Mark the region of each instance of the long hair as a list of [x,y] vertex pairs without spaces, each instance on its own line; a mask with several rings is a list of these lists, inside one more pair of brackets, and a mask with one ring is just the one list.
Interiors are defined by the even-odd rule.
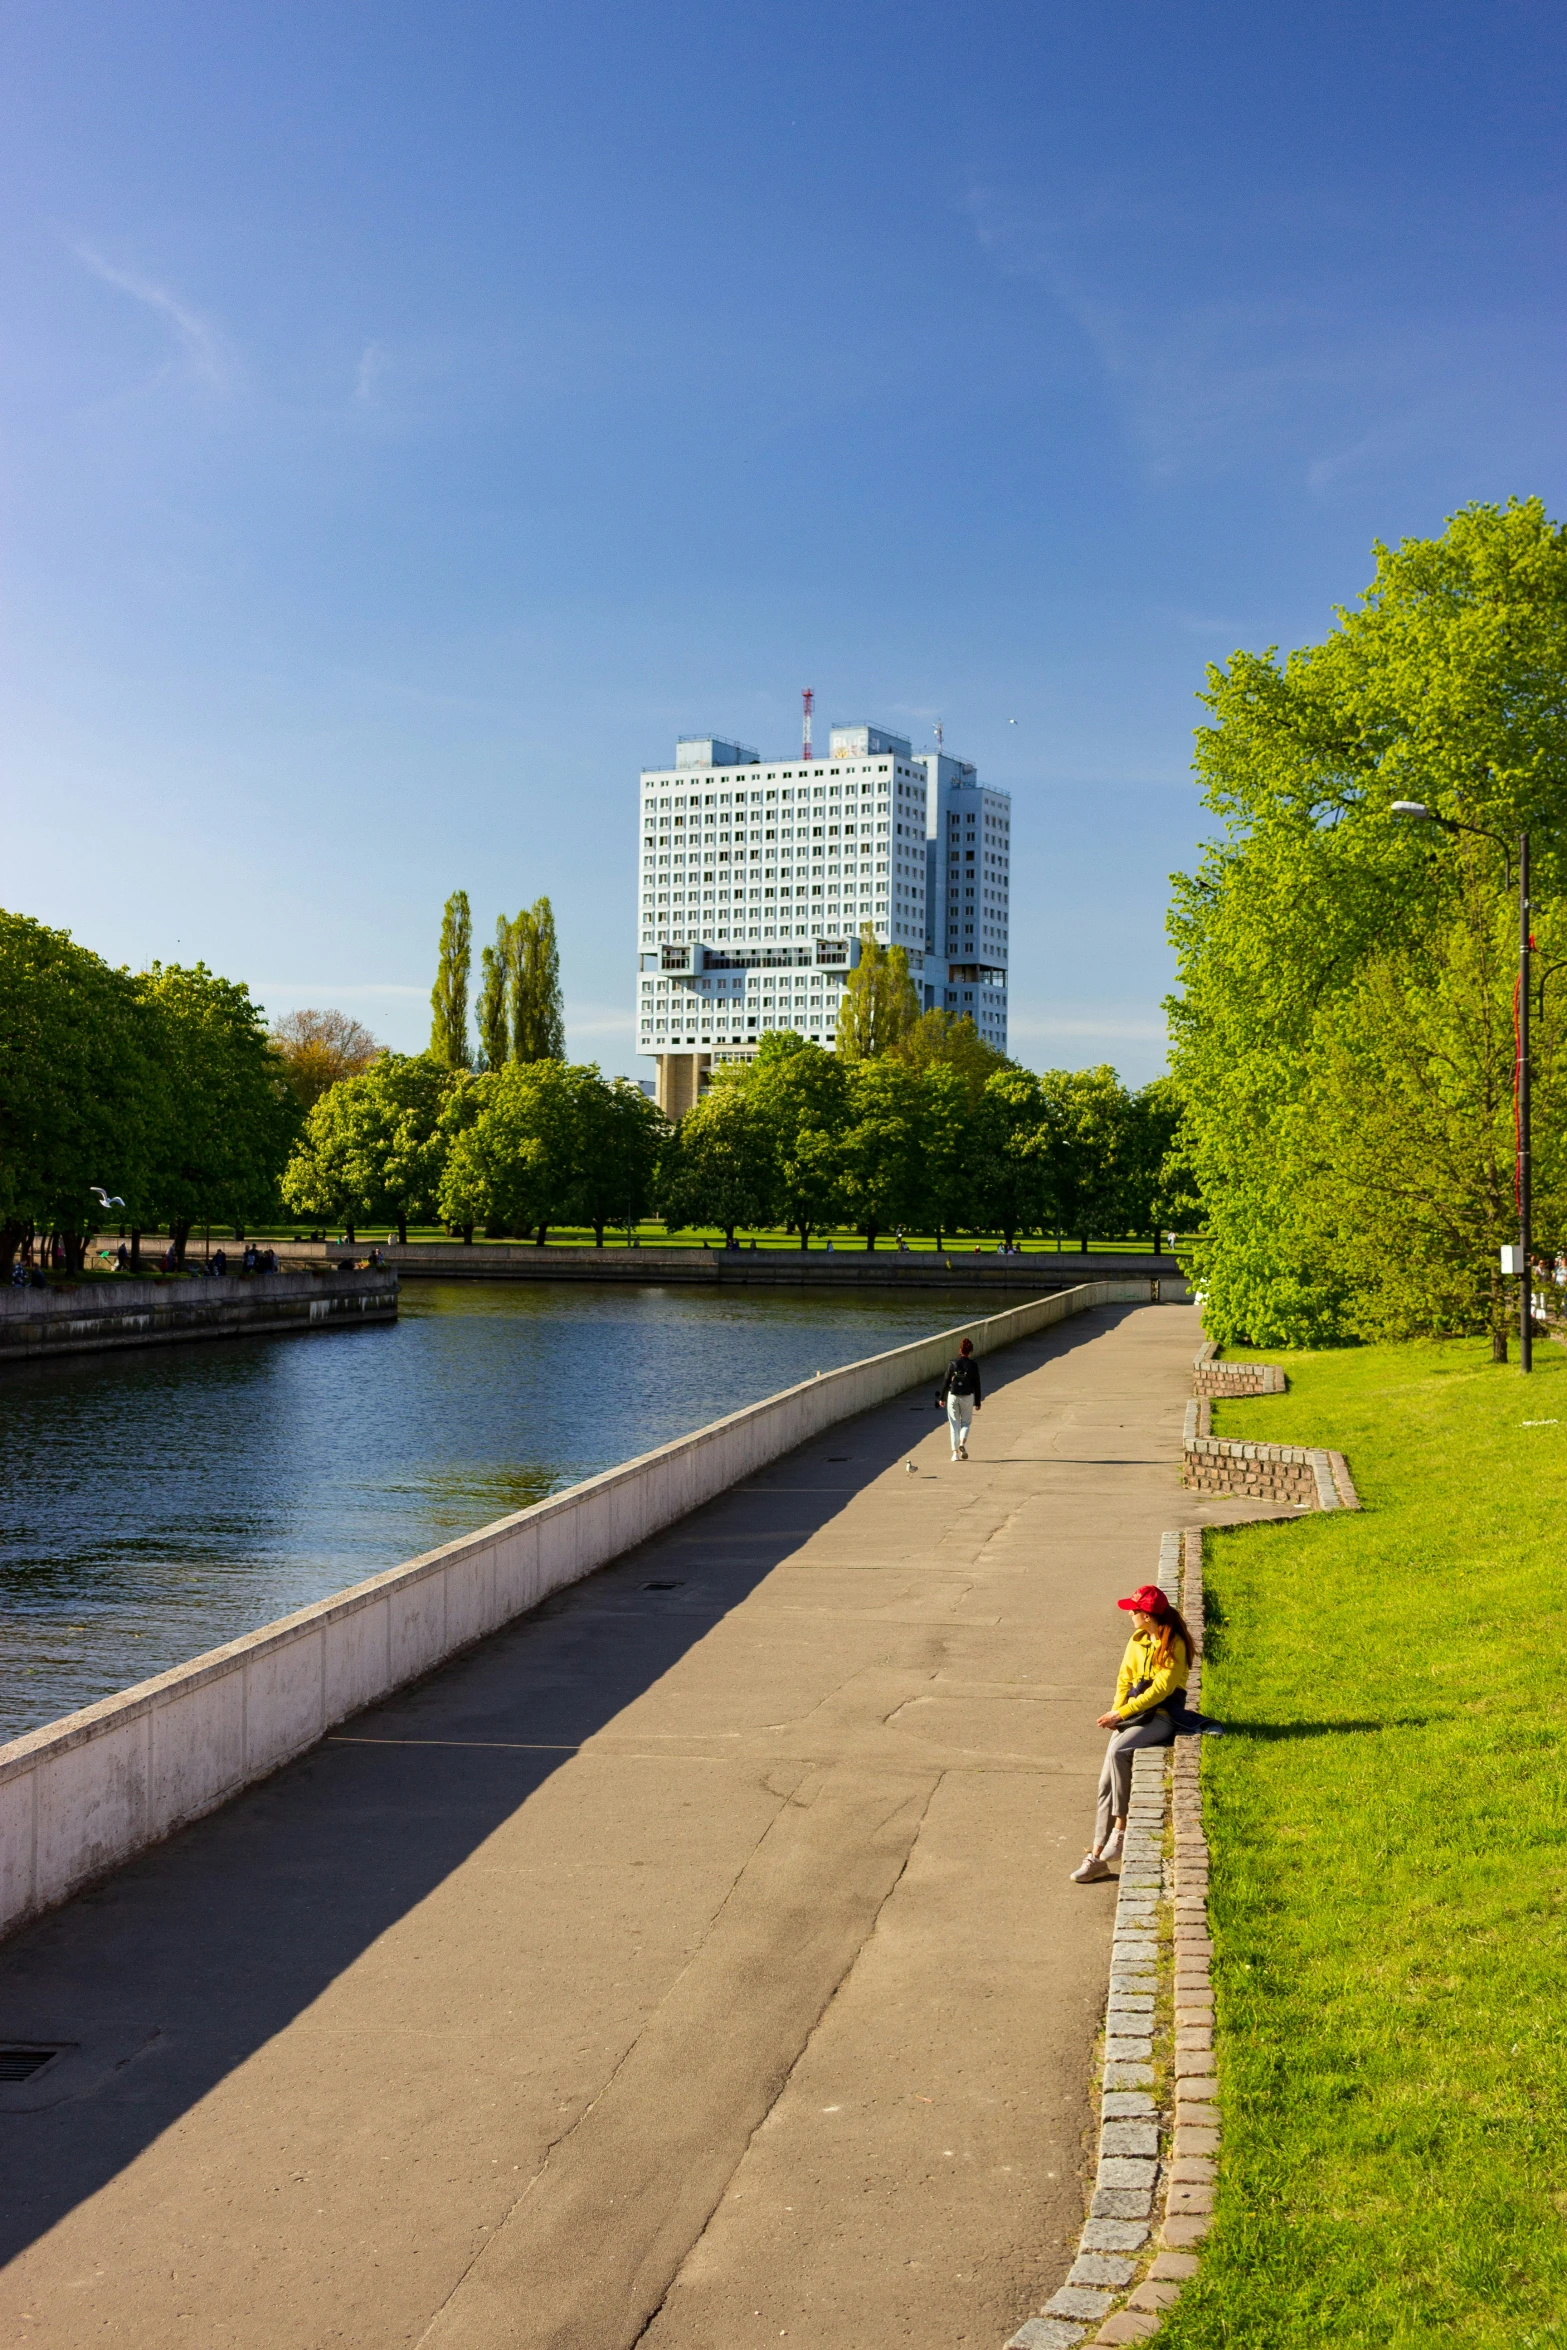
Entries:
[[1168,1658],[1171,1634],[1178,1635],[1184,1645],[1188,1670],[1194,1661],[1195,1649],[1191,1633],[1184,1619],[1172,1602],[1164,1597],[1162,1612],[1152,1618],[1159,1634],[1159,1649],[1156,1661],[1161,1664]]

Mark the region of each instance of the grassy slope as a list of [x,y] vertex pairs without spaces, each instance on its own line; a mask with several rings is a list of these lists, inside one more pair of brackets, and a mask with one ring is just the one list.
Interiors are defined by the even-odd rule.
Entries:
[[1567,1354],[1553,1343],[1538,1347],[1532,1381],[1463,1342],[1287,1357],[1289,1395],[1215,1407],[1215,1433],[1340,1446],[1348,1456],[1366,1511],[1210,1536],[1207,1706],[1232,1728],[1205,1748],[1225,2107],[1225,2152],[1216,2220],[1201,2270],[1160,2339],[1185,2349],[1276,2350],[1387,2344],[1567,2345],[1567,1658]]

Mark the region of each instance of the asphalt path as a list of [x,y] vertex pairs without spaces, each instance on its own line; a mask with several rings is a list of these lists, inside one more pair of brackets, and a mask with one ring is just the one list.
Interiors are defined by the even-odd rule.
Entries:
[[992,2350],[1059,2282],[1084,2210],[1091,2049],[1104,1995],[1114,1887],[1075,1887],[1104,1736],[1098,1729],[1127,1625],[1113,1601],[1152,1575],[1162,1530],[1256,1513],[1179,1489],[1180,1428],[1200,1329],[1190,1307],[1104,1308],[992,1357],[968,1464],[950,1464],[945,1429],[923,1390],[842,1425],[408,1691],[0,1949],[0,2034],[75,2048],[35,2089],[0,2085],[0,2339],[62,2350],[395,2350],[752,2350],[787,2339],[815,2350]]

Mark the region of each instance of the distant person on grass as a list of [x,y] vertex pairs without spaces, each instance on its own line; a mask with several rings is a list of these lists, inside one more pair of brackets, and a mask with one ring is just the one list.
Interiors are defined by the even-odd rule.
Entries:
[[1133,1629],[1119,1670],[1114,1708],[1099,1718],[1098,1726],[1112,1731],[1099,1780],[1094,1846],[1072,1875],[1075,1882],[1088,1883],[1110,1876],[1109,1862],[1121,1856],[1128,1813],[1134,1750],[1173,1741],[1178,1716],[1183,1714],[1193,1652],[1191,1637],[1182,1617],[1157,1586],[1147,1585],[1116,1605],[1133,1616]]
[[966,1337],[961,1343],[958,1356],[949,1364],[937,1397],[938,1406],[945,1405],[951,1439],[953,1462],[969,1459],[967,1444],[974,1412],[982,1406],[982,1388],[979,1364],[973,1357],[973,1342]]

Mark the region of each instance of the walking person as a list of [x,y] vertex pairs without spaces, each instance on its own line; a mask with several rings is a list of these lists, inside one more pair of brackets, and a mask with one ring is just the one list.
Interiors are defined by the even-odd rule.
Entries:
[[1121,1856],[1129,1807],[1133,1753],[1139,1748],[1169,1743],[1175,1737],[1178,1718],[1183,1714],[1193,1652],[1191,1636],[1179,1612],[1156,1585],[1146,1585],[1116,1604],[1132,1616],[1132,1632],[1120,1666],[1113,1709],[1099,1718],[1098,1726],[1112,1731],[1099,1780],[1094,1845],[1072,1876],[1075,1882],[1087,1883],[1110,1877],[1109,1862]]
[[973,1354],[973,1342],[965,1337],[961,1342],[958,1356],[949,1363],[937,1396],[938,1406],[945,1405],[951,1440],[953,1462],[969,1459],[967,1447],[973,1416],[982,1405],[982,1385],[979,1365]]

